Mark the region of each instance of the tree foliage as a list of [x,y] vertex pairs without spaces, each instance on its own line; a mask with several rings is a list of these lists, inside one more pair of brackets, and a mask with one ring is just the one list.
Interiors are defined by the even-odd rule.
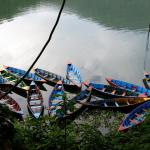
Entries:
[[[142,149],[145,150],[149,150],[150,144],[149,145],[150,133],[150,116],[147,116],[145,122],[140,125],[128,130],[128,131],[121,133],[117,131],[118,127],[121,122],[124,115],[118,112],[107,111],[93,110],[89,110],[85,112],[74,121],[66,126],[66,130],[61,123],[54,118],[47,116],[42,117],[38,119],[35,119],[28,117],[23,121],[19,122],[16,120],[12,120],[13,128],[9,128],[9,132],[5,132],[5,136],[10,138],[4,138],[1,133],[0,139],[1,143],[7,143],[7,146],[11,147],[14,150],[48,150],[52,149],[59,150],[65,149],[66,150],[100,150],[98,149],[105,150],[138,150]],[[11,120],[11,115],[8,115],[10,113],[8,109],[4,107],[3,114],[6,111],[8,116],[7,119]],[[6,130],[6,126],[2,126],[2,119],[0,129],[3,134],[2,130],[8,131],[8,127]],[[6,148],[4,144],[4,149]]]

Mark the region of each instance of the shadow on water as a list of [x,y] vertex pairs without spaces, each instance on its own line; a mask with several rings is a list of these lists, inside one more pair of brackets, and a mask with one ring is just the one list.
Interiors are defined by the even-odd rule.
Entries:
[[[88,19],[94,21],[94,22],[102,24],[108,27],[122,29],[120,28],[127,29],[140,29],[147,28],[147,27],[150,22],[149,7],[150,9],[150,1],[148,0],[131,0],[113,0],[115,1],[109,0],[67,0],[66,7],[65,5],[65,10],[76,14],[82,18]],[[6,1],[0,0],[0,12],[0,20],[8,19],[12,18],[18,14],[31,7],[33,10],[33,8],[43,4],[45,5],[47,4],[54,7],[54,6],[59,7],[60,7],[61,0],[53,1],[55,0],[20,0],[22,1],[14,0],[4,0]]]

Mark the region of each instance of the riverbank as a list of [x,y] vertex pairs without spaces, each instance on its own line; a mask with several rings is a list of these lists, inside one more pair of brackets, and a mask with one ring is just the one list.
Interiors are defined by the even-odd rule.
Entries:
[[[1,145],[5,146],[4,144],[9,141],[9,149],[18,150],[22,149],[23,150],[46,150],[53,149],[60,150],[64,149],[73,150],[85,150],[89,149],[94,150],[104,149],[111,150],[127,150],[141,149],[148,150],[150,145],[149,142],[150,117],[146,118],[145,122],[141,125],[131,129],[124,133],[120,133],[117,131],[118,125],[121,121],[123,115],[119,112],[91,110],[83,113],[82,115],[70,124],[66,126],[66,135],[65,133],[65,129],[61,126],[56,123],[54,119],[50,118],[49,116],[45,116],[37,120],[32,119],[27,117],[24,122],[20,122],[12,120],[11,115],[6,118],[10,119],[13,123],[13,127],[9,133],[11,136],[9,135],[4,138],[1,134],[0,141]],[[8,131],[5,127],[5,129],[0,126],[1,133],[2,133]]]

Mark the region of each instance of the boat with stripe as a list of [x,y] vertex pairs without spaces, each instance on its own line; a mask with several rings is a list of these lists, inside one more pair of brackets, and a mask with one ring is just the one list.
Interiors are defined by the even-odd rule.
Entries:
[[83,104],[87,106],[85,107],[92,108],[99,108],[105,110],[111,110],[118,111],[126,113],[129,112],[138,106],[147,101],[150,100],[150,98],[135,97],[129,98],[119,98],[105,99],[101,99],[97,97],[93,96],[91,96],[91,98],[90,102]]
[[60,118],[64,116],[64,110],[62,110],[63,107],[65,94],[64,89],[62,82],[63,81],[58,81],[50,95],[48,104],[49,106],[48,110],[48,114],[51,116],[58,116],[56,117]]
[[148,114],[150,114],[150,110],[149,112],[150,106],[150,101],[148,101],[144,103],[135,108],[133,111],[131,111],[123,121],[119,127],[118,131],[124,131],[137,125],[141,124],[145,119]]
[[100,84],[93,83],[89,83],[86,81],[84,81],[83,84],[88,87],[91,86],[92,88],[92,95],[94,95],[98,97],[105,98],[114,98],[129,97],[147,97],[146,95],[133,92],[126,89],[119,88],[108,85]]
[[67,66],[67,71],[66,78],[71,81],[71,82],[79,87],[83,86],[82,85],[82,81],[81,77],[80,72],[77,68],[78,67],[75,67],[72,63],[68,63]]
[[71,82],[65,78],[61,76],[56,74],[42,69],[36,68],[37,69],[33,69],[35,70],[35,74],[47,81],[46,83],[51,86],[55,86],[60,79],[63,83],[63,84],[65,91],[67,91],[73,93],[79,93],[81,91],[81,87],[79,87]]
[[144,87],[133,84],[118,80],[110,78],[106,78],[107,82],[112,86],[121,88],[131,90],[129,91],[136,92],[137,93],[147,95],[145,96],[150,96],[150,90],[145,88]]
[[[4,78],[6,78],[4,79],[8,82],[7,83],[12,85],[12,86],[16,84],[20,78],[13,74],[9,72],[5,69],[1,69],[0,71],[0,75]],[[27,97],[26,91],[29,89],[29,85],[28,87],[27,84],[26,84],[22,81],[17,85],[18,86],[14,88],[13,92],[14,92],[19,95],[25,97]]]
[[4,78],[0,75],[0,90],[6,92],[12,87],[12,84],[11,84]]
[[84,110],[84,105],[78,102],[80,102],[84,103],[90,100],[91,90],[91,88],[85,89],[87,90],[82,91],[76,96],[69,100],[65,99],[65,95],[63,86],[62,81],[59,81],[55,86],[49,98],[49,107],[48,112],[50,116],[54,116],[60,119],[68,118],[68,119],[72,118],[71,119],[75,118],[78,114]]
[[[1,99],[0,100],[0,104],[2,105],[6,105],[9,109],[9,110],[13,112],[14,116],[20,119],[22,119],[23,111],[22,111],[20,106],[19,105],[13,98],[8,95],[7,95]],[[4,92],[0,90],[0,97],[5,94]]]
[[32,81],[29,88],[27,96],[27,104],[28,102],[27,106],[29,113],[30,115],[31,113],[31,116],[37,119],[38,118],[43,115],[44,110],[43,99],[42,95],[40,90],[34,81]]
[[[36,73],[29,72],[26,76],[23,81],[28,85],[30,85],[33,80],[37,85],[38,85],[41,90],[47,91],[45,87],[44,88],[43,83],[47,82],[46,81],[40,77],[36,75],[34,74]],[[23,77],[25,75],[26,71],[24,70],[13,67],[3,65],[3,66],[7,71],[12,73],[19,77]]]

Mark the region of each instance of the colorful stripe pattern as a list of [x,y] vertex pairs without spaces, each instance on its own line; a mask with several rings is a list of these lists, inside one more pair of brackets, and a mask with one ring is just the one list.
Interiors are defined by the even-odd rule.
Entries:
[[64,89],[63,85],[61,81],[58,81],[53,90],[49,98],[49,112],[48,110],[49,115],[58,117],[59,118],[63,117],[64,115],[63,107],[64,101]]
[[98,93],[99,91],[99,96],[98,95],[96,96],[100,97],[102,96],[102,98],[104,94],[105,96],[105,97],[109,98],[114,97],[137,97],[141,95],[139,94],[126,89],[122,89],[117,87],[114,87],[109,85],[99,84],[93,83],[83,82],[84,84],[89,86],[93,87],[93,91],[96,90],[97,90]]
[[[23,115],[23,113],[20,106],[19,105],[13,98],[8,95],[6,96],[1,99],[0,100],[0,104],[5,104],[7,107],[8,105],[8,107],[11,111],[16,113],[20,115]],[[0,97],[5,93],[1,91],[0,91]]]
[[36,68],[35,71],[36,72],[40,75],[43,76],[43,77],[48,79],[49,80],[57,80],[57,81],[61,80],[63,83],[64,84],[70,84],[70,81],[61,76],[58,75],[47,71],[42,69]]
[[79,86],[81,86],[82,81],[81,77],[80,72],[74,65],[70,64],[68,64],[67,67],[67,77],[70,81]]
[[110,85],[116,86],[122,88],[127,89],[134,92],[147,95],[148,96],[150,96],[150,90],[147,89],[143,87],[139,86],[133,84],[118,80],[112,79],[110,79],[106,78],[106,79]]
[[[5,66],[6,70],[10,71],[12,73],[17,75],[21,77],[23,77],[26,72],[25,70],[18,69],[13,67],[9,67]],[[36,81],[44,80],[33,73],[28,73],[26,77],[25,78]]]
[[120,126],[118,130],[121,131],[125,130],[141,123],[145,120],[146,115],[150,113],[148,110],[149,108],[150,110],[150,101],[148,101],[144,103],[137,107],[131,112],[130,113],[124,120]]
[[[1,70],[0,72],[2,77],[6,79],[9,83],[13,85],[17,82],[18,82],[18,81],[20,78],[13,74],[4,69],[5,70]],[[29,87],[22,81],[17,85],[19,86],[16,86],[25,90],[28,90]]]

